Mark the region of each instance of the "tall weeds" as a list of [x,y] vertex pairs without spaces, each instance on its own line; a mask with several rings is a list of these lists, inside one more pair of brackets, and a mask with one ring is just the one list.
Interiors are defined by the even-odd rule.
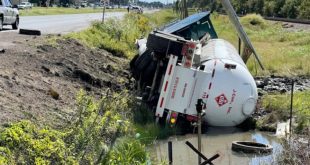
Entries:
[[[264,109],[268,112],[270,112],[269,114],[265,116],[259,121],[260,125],[266,125],[280,121],[285,121],[289,119],[290,107],[290,94],[271,94],[263,96],[262,101],[262,105]],[[294,128],[295,129],[295,133],[303,134],[307,133],[310,129],[310,91],[305,91],[301,92],[297,92],[294,94],[293,107],[293,115],[295,118],[296,124]]]
[[[63,130],[56,130],[49,128],[39,128],[34,124],[29,121],[22,121],[14,124],[10,124],[0,132],[0,164],[13,164],[17,163],[32,164],[86,164],[110,164],[111,161],[115,164],[137,164],[144,163],[147,159],[147,155],[144,146],[139,141],[133,140],[126,140],[125,144],[122,139],[114,148],[114,145],[119,137],[124,135],[133,137],[134,128],[131,122],[133,115],[131,109],[132,101],[126,92],[120,93],[111,93],[97,101],[82,91],[77,95],[77,113],[71,120],[71,124]],[[121,157],[119,152],[128,154]]]
[[[261,76],[268,75],[293,76],[305,75],[310,76],[310,31],[308,30],[304,30],[293,27],[288,29],[281,27],[282,23],[278,23],[264,20],[259,15],[251,14],[252,15],[245,16],[241,18],[241,22],[244,28],[257,52],[261,57],[262,62],[266,69],[264,71],[259,68],[252,55],[247,64],[247,66],[253,75]],[[213,14],[211,17],[212,22],[219,37],[229,41],[238,49],[238,37],[234,27],[230,22],[227,16]]]
[[81,32],[73,33],[66,35],[69,37],[77,39],[83,42],[87,45],[91,47],[97,48],[104,49],[112,53],[113,55],[131,58],[136,54],[135,40],[142,37],[146,37],[151,30],[175,18],[171,10],[166,10],[147,15],[144,15],[132,13],[127,14],[122,20],[114,19],[109,19],[104,23],[98,22],[94,22],[92,26],[88,29]]
[[309,134],[303,138],[299,137],[293,137],[290,139],[284,139],[282,143],[283,150],[282,151],[275,159],[275,161],[276,163],[273,164],[278,164],[283,165],[281,164],[290,165],[302,165],[309,164],[310,160],[310,134]]

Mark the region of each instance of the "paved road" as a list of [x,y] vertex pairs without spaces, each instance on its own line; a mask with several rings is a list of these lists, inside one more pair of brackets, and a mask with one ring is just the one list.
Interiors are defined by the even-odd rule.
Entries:
[[[66,33],[75,31],[79,31],[88,27],[91,23],[93,21],[102,19],[102,13],[91,13],[87,14],[80,14],[60,15],[38,16],[29,16],[21,17],[20,20],[20,28],[33,29],[42,30],[40,31],[44,34],[51,34]],[[127,13],[125,12],[110,12],[106,13],[105,18],[121,18]]]
[[[97,20],[101,21],[102,19],[102,13],[89,13],[87,14],[73,14],[59,15],[37,16],[24,16],[20,18],[20,28],[31,29],[41,30],[42,35],[43,34],[62,34],[77,31],[79,31],[88,27],[93,21]],[[118,19],[123,17],[126,13],[127,12],[107,12],[105,15],[105,19],[112,18]],[[15,30],[11,30],[11,26],[5,26],[4,28],[4,32],[9,32]],[[159,10],[146,10],[145,13],[151,13]]]

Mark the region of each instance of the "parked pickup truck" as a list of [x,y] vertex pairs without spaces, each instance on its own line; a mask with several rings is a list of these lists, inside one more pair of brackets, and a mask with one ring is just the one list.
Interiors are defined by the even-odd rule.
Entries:
[[32,4],[29,2],[22,2],[18,5],[18,9],[31,9],[32,8]]
[[0,32],[2,29],[4,24],[5,25],[12,25],[13,30],[14,29],[18,29],[19,23],[19,13],[17,7],[18,6],[13,6],[10,1],[11,0],[0,0]]

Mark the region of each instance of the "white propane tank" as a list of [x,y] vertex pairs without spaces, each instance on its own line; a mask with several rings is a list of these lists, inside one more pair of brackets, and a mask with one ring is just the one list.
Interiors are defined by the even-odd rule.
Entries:
[[232,44],[222,39],[212,39],[207,42],[207,44],[201,48],[201,58],[200,56],[201,65],[205,65],[204,71],[211,74],[208,83],[203,84],[202,89],[204,93],[202,96],[203,100],[206,104],[206,114],[204,117],[208,124],[215,126],[234,126],[239,124],[242,122],[254,112],[258,97],[256,85],[254,79],[248,70],[245,64]]

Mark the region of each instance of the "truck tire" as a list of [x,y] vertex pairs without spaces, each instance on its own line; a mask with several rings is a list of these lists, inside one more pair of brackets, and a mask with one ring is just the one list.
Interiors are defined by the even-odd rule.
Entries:
[[140,76],[149,64],[150,64],[152,60],[152,56],[150,55],[150,51],[147,51],[141,55],[134,60],[133,69],[132,68],[133,77],[137,80],[138,80]]
[[233,141],[232,144],[232,150],[235,151],[239,152],[240,151],[246,153],[271,153],[273,149],[273,147],[271,145],[254,142],[248,141]]
[[41,35],[41,31],[37,30],[25,29],[20,29],[19,32],[20,34],[31,35]]
[[141,78],[140,82],[141,80],[140,84],[143,84],[142,87],[151,86],[153,81],[154,75],[156,70],[157,62],[155,61],[151,61],[147,67],[145,68],[144,69],[141,73]]
[[135,64],[137,60],[139,57],[138,53],[136,56],[135,54],[135,56],[130,62],[130,68],[132,75],[136,80],[138,77],[135,72],[136,68]]
[[142,54],[142,55],[138,57],[135,63],[136,68],[140,71],[143,71],[145,67],[146,68],[149,65],[152,60],[151,51],[147,50]]
[[16,20],[12,25],[12,27],[14,30],[18,29],[19,25],[19,17],[17,15]]

